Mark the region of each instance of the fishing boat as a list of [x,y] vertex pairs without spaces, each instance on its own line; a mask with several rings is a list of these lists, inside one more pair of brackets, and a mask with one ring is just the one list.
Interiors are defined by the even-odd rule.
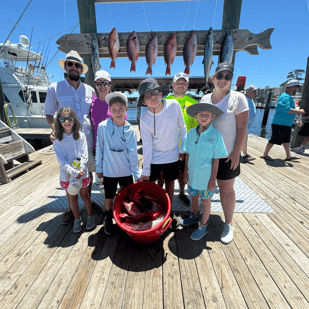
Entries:
[[6,120],[10,127],[29,128],[49,128],[43,113],[43,109],[47,93],[47,88],[50,84],[50,79],[52,76],[47,74],[44,66],[42,53],[37,53],[31,50],[29,40],[26,36],[22,35],[19,38],[19,43],[11,43],[10,41],[0,44],[0,75],[5,101],[4,111],[6,116]]

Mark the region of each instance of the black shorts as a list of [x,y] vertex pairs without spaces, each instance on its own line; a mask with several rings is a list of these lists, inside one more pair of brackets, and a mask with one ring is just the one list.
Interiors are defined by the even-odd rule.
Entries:
[[118,177],[105,177],[104,175],[104,182],[105,198],[108,199],[112,199],[114,198],[116,194],[118,182],[119,184],[121,189],[133,183],[133,176],[131,175],[132,176]]
[[179,167],[178,167],[180,172],[184,172],[185,166],[185,159],[181,161],[179,161]]
[[160,178],[161,170],[163,173],[163,179],[167,181],[171,181],[175,180],[179,178],[179,161],[174,162],[165,164],[151,164],[151,171],[149,179],[149,181],[155,181],[159,179]]
[[272,135],[270,140],[269,141],[270,144],[282,145],[284,143],[290,143],[291,137],[291,126],[287,126],[275,124],[273,124],[271,125],[272,129]]
[[219,159],[219,164],[218,168],[217,179],[222,180],[227,180],[236,178],[240,173],[240,165],[239,163],[236,169],[236,170],[231,169],[231,160],[226,163],[227,158],[223,158]]
[[307,123],[304,123],[300,130],[299,129],[298,135],[302,136],[307,137],[309,136],[309,122],[305,122]]

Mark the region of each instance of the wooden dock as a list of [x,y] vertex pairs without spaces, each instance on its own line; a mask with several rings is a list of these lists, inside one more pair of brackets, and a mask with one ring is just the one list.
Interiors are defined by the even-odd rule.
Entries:
[[[267,142],[265,139],[249,136],[249,153],[257,159],[251,163],[241,164],[242,172],[240,178],[276,212],[269,213],[234,213],[234,241],[227,246],[219,242],[224,220],[222,212],[212,212],[209,233],[199,242],[190,241],[189,236],[195,227],[171,229],[157,242],[147,245],[136,245],[124,232],[109,238],[103,233],[103,214],[96,215],[97,229],[75,235],[71,226],[61,226],[63,209],[56,206],[60,196],[58,165],[54,154],[42,154],[40,150],[30,155],[32,159],[43,159],[43,164],[5,185],[0,185],[0,248],[0,308],[130,308],[195,308],[309,308],[309,207],[308,198],[309,168],[309,151],[304,152],[298,162],[285,162],[283,147],[275,146],[270,154],[275,160],[271,162],[259,158]],[[86,220],[85,209],[81,215]]]

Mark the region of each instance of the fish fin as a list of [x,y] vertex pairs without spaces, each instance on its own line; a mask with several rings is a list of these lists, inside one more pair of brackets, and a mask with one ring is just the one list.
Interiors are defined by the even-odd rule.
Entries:
[[112,59],[112,61],[110,67],[111,68],[115,68],[115,59]]
[[166,69],[165,75],[171,75],[170,66],[167,66]]
[[150,66],[148,66],[148,68],[145,74],[145,75],[149,74],[152,75],[152,67]]
[[130,70],[130,74],[132,71],[136,72],[136,70],[135,61],[132,61],[131,67]]
[[211,65],[214,65],[214,61],[212,61]]
[[135,60],[137,61],[138,59],[138,55],[137,55]]
[[186,66],[184,73],[188,73],[186,74],[190,75],[190,66]]

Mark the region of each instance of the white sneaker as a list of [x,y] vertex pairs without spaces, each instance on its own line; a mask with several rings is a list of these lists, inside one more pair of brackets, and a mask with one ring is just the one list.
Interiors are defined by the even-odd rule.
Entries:
[[225,244],[230,244],[228,243],[232,242],[233,238],[233,230],[234,230],[233,226],[229,225],[230,224],[225,223],[223,231],[221,235],[221,242]]
[[294,148],[290,149],[293,151],[299,152],[303,153],[305,150],[305,148],[302,144],[301,146]]

